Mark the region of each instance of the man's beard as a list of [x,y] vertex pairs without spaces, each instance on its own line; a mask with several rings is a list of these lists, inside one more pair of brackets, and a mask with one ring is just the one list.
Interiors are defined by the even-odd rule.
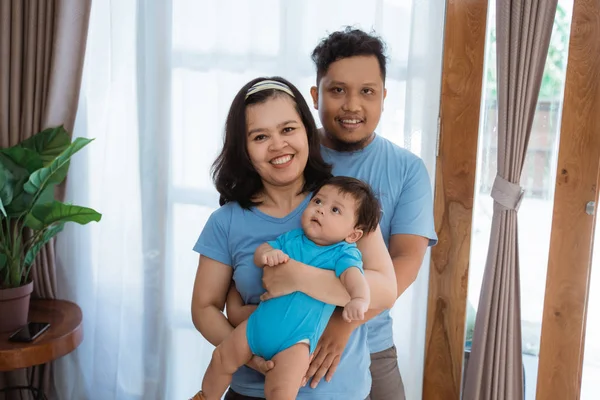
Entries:
[[370,135],[358,141],[350,142],[341,140],[336,137],[325,131],[325,135],[326,135],[331,145],[333,150],[340,152],[353,152],[361,150],[367,146],[373,138],[375,134],[374,132]]

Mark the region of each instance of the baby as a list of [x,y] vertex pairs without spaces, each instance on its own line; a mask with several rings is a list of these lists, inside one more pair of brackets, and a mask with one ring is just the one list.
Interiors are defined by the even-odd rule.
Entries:
[[[371,188],[360,180],[347,177],[334,177],[324,183],[314,194],[301,219],[301,229],[296,229],[279,236],[275,241],[264,243],[256,249],[254,260],[257,265],[271,267],[287,262],[290,258],[311,266],[334,271],[352,298],[344,307],[343,318],[347,321],[362,320],[369,307],[370,291],[362,270],[362,256],[355,243],[364,235],[376,229],[380,218],[380,206]],[[266,375],[265,394],[267,399],[295,399],[309,364],[310,358],[336,306],[324,303],[301,292],[295,292],[288,295],[261,302],[249,319],[241,324],[216,348],[202,383],[202,389],[193,399],[214,400],[220,399],[230,383],[234,372],[249,361],[254,354],[274,362],[274,368]]]

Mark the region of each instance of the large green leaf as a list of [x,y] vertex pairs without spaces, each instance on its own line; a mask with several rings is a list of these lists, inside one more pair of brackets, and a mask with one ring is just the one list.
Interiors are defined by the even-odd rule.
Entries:
[[[24,187],[27,177],[15,184],[16,191],[12,201],[6,209],[7,215],[10,217],[17,217],[29,211],[33,208],[34,195],[28,193],[24,191]],[[55,184],[49,184],[40,194],[36,202],[36,205],[54,202],[54,196]]]
[[5,254],[1,253],[0,254],[0,272],[4,269],[7,263],[7,258]]
[[18,146],[24,148],[32,150],[40,155],[44,167],[51,164],[53,160],[68,148],[71,142],[70,136],[66,131],[63,126],[57,126],[59,127],[49,128],[44,130],[21,142]]
[[47,227],[47,224],[45,224],[39,219],[35,216],[34,216],[32,212],[30,212],[26,214],[23,224],[25,225],[25,226],[35,230],[42,230]]
[[59,184],[64,181],[68,173],[70,162],[71,161],[68,161],[58,169],[53,175],[51,182],[55,184]]
[[25,256],[24,265],[28,267],[32,264],[36,256],[40,250],[50,239],[63,230],[64,226],[64,223],[60,223],[55,225],[48,228],[42,235],[28,250]]
[[22,167],[17,164],[8,156],[2,152],[0,152],[0,164],[13,175],[14,180],[11,181],[9,186],[12,188],[12,201],[3,203],[8,217],[15,217],[19,215],[30,208],[32,205],[33,196],[25,193],[23,189],[24,184],[28,181],[30,175],[26,168]]
[[30,173],[32,173],[37,170],[43,167],[41,155],[30,149],[16,146],[14,147],[8,148],[0,150],[3,154],[9,158],[17,165],[25,169]]
[[55,198],[55,193],[54,193],[56,185],[52,184],[46,187],[42,192],[39,197],[36,203],[36,205],[50,203],[54,202]]
[[51,203],[43,204],[34,206],[30,214],[25,218],[25,225],[33,229],[42,229],[47,226],[57,223],[63,222],[74,222],[82,225],[94,221],[98,222],[101,218],[101,214],[90,208],[66,204],[56,201]]
[[14,190],[12,202],[7,206],[6,205],[6,210],[8,217],[17,217],[29,210],[30,210],[33,204],[34,196],[25,192],[24,189],[24,185],[27,181],[27,176],[17,181],[14,186]]
[[[37,169],[48,166],[52,161],[68,148],[71,143],[70,136],[63,126],[53,128],[49,128],[25,140],[17,146],[32,151],[38,156],[41,161],[41,165]],[[56,172],[53,179],[54,183],[59,183],[63,181],[67,175],[69,165],[69,161]],[[36,170],[30,171],[31,173]]]
[[[55,185],[48,185],[42,192],[37,200],[36,205],[40,205],[45,204],[52,203],[55,201],[54,197],[54,193]],[[46,225],[41,221],[39,221],[30,211],[26,216],[25,222],[26,226],[36,229],[43,229]],[[26,196],[32,196],[30,195],[25,193]]]
[[29,177],[30,173],[26,168],[16,163],[6,154],[2,151],[0,151],[0,165],[3,165],[6,169],[10,171],[13,176],[18,180],[25,177]]
[[54,183],[59,183],[64,177],[64,169],[72,156],[74,154],[90,143],[94,139],[81,138],[77,138],[57,157],[47,166],[34,172],[30,177],[28,182],[25,184],[24,189],[28,194],[34,194],[41,190],[45,189],[46,185]]
[[0,161],[0,211],[6,218],[7,214],[4,205],[7,205],[11,203],[14,195],[14,185],[15,179],[13,175]]

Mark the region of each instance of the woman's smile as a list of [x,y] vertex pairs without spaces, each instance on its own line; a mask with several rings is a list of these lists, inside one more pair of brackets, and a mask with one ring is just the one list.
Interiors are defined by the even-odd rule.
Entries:
[[270,164],[277,168],[284,168],[288,166],[292,163],[294,156],[293,154],[288,154],[280,156],[279,156],[270,160]]

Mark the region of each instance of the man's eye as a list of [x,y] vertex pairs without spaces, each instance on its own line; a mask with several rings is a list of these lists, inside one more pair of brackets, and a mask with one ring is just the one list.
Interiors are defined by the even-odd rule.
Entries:
[[334,87],[333,89],[332,87],[332,92],[335,93],[343,93],[344,89],[339,87]]
[[365,88],[364,90],[363,88],[363,93],[368,94],[374,94],[374,90],[369,88]]

